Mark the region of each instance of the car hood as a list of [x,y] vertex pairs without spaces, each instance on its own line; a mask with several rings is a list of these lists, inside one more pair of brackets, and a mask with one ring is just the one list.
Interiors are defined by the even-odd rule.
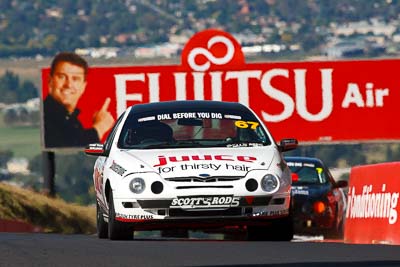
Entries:
[[199,177],[218,176],[245,176],[248,171],[256,169],[268,169],[273,161],[279,156],[275,147],[271,146],[265,147],[254,147],[250,149],[238,148],[202,148],[198,149],[194,148],[186,149],[140,150],[125,150],[121,151],[118,164],[127,169],[126,174],[136,172],[158,172],[163,178],[178,177],[186,177],[195,176]]

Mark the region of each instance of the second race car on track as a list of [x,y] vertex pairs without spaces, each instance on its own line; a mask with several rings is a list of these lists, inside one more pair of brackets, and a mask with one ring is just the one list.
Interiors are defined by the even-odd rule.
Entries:
[[297,148],[297,139],[283,139],[278,146],[269,131],[252,110],[239,103],[212,101],[170,101],[130,106],[119,118],[104,144],[92,144],[85,150],[86,154],[99,156],[95,163],[93,177],[97,201],[97,228],[99,238],[122,239],[132,239],[135,230],[177,229],[197,229],[240,225],[247,228],[248,240],[291,240],[293,236],[293,226],[290,206],[291,200],[291,173],[283,159],[282,152]]
[[313,234],[322,235],[326,237],[339,238],[343,235],[343,229],[346,205],[346,197],[343,189],[348,184],[346,180],[335,181],[327,166],[319,158],[303,157],[284,157],[293,175],[292,191],[294,229],[296,234]]

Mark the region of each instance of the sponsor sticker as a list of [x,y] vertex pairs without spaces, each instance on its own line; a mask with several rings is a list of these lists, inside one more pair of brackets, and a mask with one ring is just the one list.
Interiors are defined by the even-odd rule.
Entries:
[[150,220],[154,218],[154,216],[152,215],[143,215],[145,214],[137,215],[130,215],[126,214],[116,213],[116,217],[123,219],[126,219],[131,220],[129,219],[138,220]]
[[[293,167],[302,167],[302,166],[306,167],[315,168],[315,164],[310,163],[296,162],[287,162],[287,165]],[[318,172],[322,172],[322,169],[323,168],[318,168],[321,169],[321,170],[317,170]]]
[[151,121],[155,120],[155,116],[148,116],[150,117],[146,117],[140,118],[139,117],[138,122],[142,122]]
[[175,198],[172,200],[170,208],[181,208],[185,209],[204,208],[224,208],[235,207],[239,206],[240,197],[235,197],[231,195],[222,195],[220,196],[201,196],[179,197]]
[[245,147],[261,147],[264,145],[260,143],[239,143],[237,144],[228,144],[227,147],[230,148]]
[[118,175],[123,176],[123,175],[126,171],[126,169],[125,169],[114,161],[113,160],[112,166],[111,164],[110,169],[117,173]]
[[302,187],[292,187],[292,194],[295,195],[309,195],[309,193],[308,189],[306,189]]
[[272,216],[270,217],[279,216],[284,216],[289,214],[289,210],[288,209],[285,209],[281,210],[274,210],[261,212],[255,213],[252,215],[253,217],[262,216]]

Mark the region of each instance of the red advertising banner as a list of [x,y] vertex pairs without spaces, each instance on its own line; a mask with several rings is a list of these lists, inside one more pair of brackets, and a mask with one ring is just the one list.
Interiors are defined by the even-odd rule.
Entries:
[[[195,34],[187,43],[182,53],[182,65],[167,65],[135,66],[89,67],[86,88],[77,105],[80,111],[79,119],[85,129],[92,126],[93,116],[103,105],[107,98],[112,99],[107,109],[115,119],[130,105],[141,103],[175,100],[212,100],[241,102],[254,110],[266,124],[277,141],[285,137],[295,137],[301,142],[316,143],[382,141],[400,140],[400,124],[393,121],[396,115],[400,113],[400,80],[397,73],[400,69],[400,60],[319,61],[315,62],[268,62],[247,64],[238,42],[228,33],[217,30],[208,30]],[[49,93],[49,69],[43,69],[42,74],[43,83],[42,94],[44,100]]]
[[344,241],[348,243],[369,244],[373,243],[394,244],[400,244],[400,234],[399,209],[398,204],[400,193],[400,162],[387,163],[355,167],[351,169],[348,197],[348,203],[346,215]]

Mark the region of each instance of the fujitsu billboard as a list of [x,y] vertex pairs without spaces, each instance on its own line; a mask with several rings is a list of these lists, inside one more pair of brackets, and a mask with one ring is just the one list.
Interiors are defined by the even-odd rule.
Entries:
[[[301,143],[327,143],[381,141],[400,140],[400,124],[394,121],[395,116],[400,113],[400,81],[398,73],[400,69],[400,59],[338,61],[294,62],[268,62],[246,63],[240,44],[228,33],[219,30],[209,29],[196,34],[186,43],[181,56],[181,65],[157,65],[156,60],[152,66],[121,66],[89,67],[86,89],[79,101],[77,106],[81,111],[78,117],[84,128],[91,128],[94,113],[104,107],[105,98],[112,99],[107,108],[115,120],[128,106],[143,103],[176,100],[210,100],[239,102],[252,108],[266,124],[277,141],[286,136],[296,137]],[[48,95],[49,67],[42,70],[43,87],[42,95],[43,99]]]

